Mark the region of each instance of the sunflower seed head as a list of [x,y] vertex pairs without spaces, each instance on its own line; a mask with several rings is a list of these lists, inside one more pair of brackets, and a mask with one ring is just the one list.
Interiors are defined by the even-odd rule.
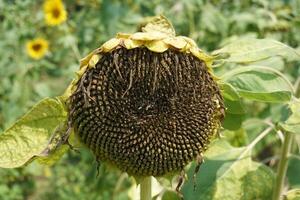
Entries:
[[92,151],[98,160],[108,162],[116,166],[121,170],[135,176],[161,176],[171,172],[181,171],[188,163],[204,152],[213,136],[217,133],[224,115],[224,104],[218,85],[209,71],[205,61],[198,58],[192,53],[183,52],[170,48],[160,53],[151,51],[148,47],[139,47],[131,49],[120,47],[107,52],[92,60],[94,67],[86,68],[75,85],[69,100],[70,109],[69,116],[76,133],[80,138]]

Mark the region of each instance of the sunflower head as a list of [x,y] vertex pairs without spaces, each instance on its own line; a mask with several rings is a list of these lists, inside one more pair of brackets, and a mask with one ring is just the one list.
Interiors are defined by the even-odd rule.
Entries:
[[44,3],[44,9],[45,21],[47,25],[52,26],[58,25],[66,21],[67,17],[67,13],[63,4],[61,0],[46,0]]
[[38,38],[31,40],[27,42],[26,47],[27,54],[32,58],[35,59],[40,59],[45,56],[45,55],[48,50],[48,43],[45,39],[41,38]]
[[212,138],[217,132],[220,126],[220,122],[224,116],[224,108],[223,99],[210,67],[212,58],[201,51],[192,39],[181,36],[175,36],[175,32],[170,23],[164,17],[160,16],[152,19],[139,32],[132,34],[119,34],[104,44],[82,60],[80,71],[71,88],[71,95],[69,99],[69,113],[70,121],[77,135],[93,152],[98,160],[107,162],[132,175],[140,177],[147,176],[161,176],[173,172],[181,171],[188,163],[200,155],[207,147]]

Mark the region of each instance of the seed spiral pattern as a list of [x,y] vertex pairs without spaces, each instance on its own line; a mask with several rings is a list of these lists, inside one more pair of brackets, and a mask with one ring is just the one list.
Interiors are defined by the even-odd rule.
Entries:
[[205,150],[212,137],[218,130],[223,116],[224,108],[223,101],[218,86],[207,69],[205,62],[189,54],[170,49],[162,53],[156,53],[144,48],[137,48],[129,50],[125,48],[119,48],[103,55],[94,68],[87,69],[78,82],[75,91],[70,98],[70,109],[69,116],[75,131],[83,143],[89,147],[95,155],[97,160],[109,162],[131,175],[140,176],[161,176],[167,173],[182,170],[186,164],[194,159]]

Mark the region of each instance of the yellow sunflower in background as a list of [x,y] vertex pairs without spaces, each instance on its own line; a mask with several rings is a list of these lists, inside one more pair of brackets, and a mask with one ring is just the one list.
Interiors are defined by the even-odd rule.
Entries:
[[67,17],[67,13],[65,9],[64,5],[61,0],[46,0],[44,3],[43,8],[44,6],[45,21],[47,25],[53,26],[58,25],[66,21]]
[[36,39],[28,41],[26,44],[26,50],[28,55],[34,59],[39,59],[45,56],[45,55],[48,50],[48,43],[45,39],[41,38],[36,38]]

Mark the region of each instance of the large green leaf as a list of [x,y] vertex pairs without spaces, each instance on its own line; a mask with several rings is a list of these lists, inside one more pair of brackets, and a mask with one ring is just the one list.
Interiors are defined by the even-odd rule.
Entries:
[[235,88],[228,83],[221,84],[222,97],[223,96],[224,98],[225,108],[226,106],[225,118],[222,124],[224,128],[231,130],[236,130],[240,128],[243,120],[244,119],[245,111],[243,105],[241,101],[241,98]]
[[245,118],[245,115],[243,114],[239,114],[225,113],[225,117],[222,124],[222,127],[229,130],[237,130],[241,127],[242,123]]
[[291,114],[287,120],[283,123],[282,122],[281,127],[287,131],[294,133],[296,133],[300,134],[300,99],[296,99],[296,98],[290,102],[289,106],[291,113]]
[[252,62],[266,59],[271,57],[278,56],[282,57],[288,60],[295,60],[300,59],[299,53],[294,49],[280,42],[274,40],[268,39],[263,39],[248,38],[244,39],[237,40],[225,46],[224,47],[213,52],[213,54],[229,54],[230,56],[224,60],[228,62],[244,63],[248,63]]
[[[253,62],[251,62],[251,65],[255,65],[262,66],[270,67],[272,68],[280,71],[284,69],[285,65],[284,59],[282,57],[278,56],[273,56],[275,57],[271,57],[266,59]],[[247,66],[247,63],[246,64]]]
[[286,102],[290,100],[293,91],[293,87],[287,79],[278,71],[268,67],[258,66],[249,66],[245,67],[238,67],[223,75],[221,78],[224,82],[230,83],[233,86],[240,96],[248,99],[266,102]]
[[46,98],[33,107],[32,109],[13,125],[8,129],[4,133],[0,134],[0,167],[6,168],[10,168],[19,167],[23,165],[29,161],[36,156],[42,153],[48,146],[52,135],[60,124],[66,120],[66,113],[62,104],[59,100],[55,99]]
[[[235,199],[244,200],[251,200],[255,199],[266,200],[270,200],[272,193],[272,186],[274,182],[274,174],[269,168],[262,164],[252,161],[251,157],[247,152],[245,156],[240,156],[245,152],[245,148],[234,148],[224,141],[220,140],[214,142],[210,148],[206,153],[205,163],[201,167],[196,180],[197,186],[195,192],[193,189],[193,181],[189,180],[183,187],[183,192],[185,199],[194,200],[231,200]],[[194,167],[191,167],[189,171],[189,177],[191,177],[193,173]]]
[[221,84],[221,86],[222,96],[227,99],[232,101],[239,100],[240,100],[240,97],[237,92],[233,86],[227,83],[225,83]]
[[[69,150],[71,144],[74,147],[72,143],[70,142],[73,142],[75,137],[73,133],[72,135],[70,131],[68,134],[68,124],[65,120],[57,126],[54,133],[52,134],[48,144],[47,148],[45,148],[43,152],[37,157],[37,161],[42,164],[48,165],[52,165],[62,158],[61,157],[65,154],[67,150]],[[63,141],[65,137],[68,137],[68,141],[70,145],[69,145],[63,143],[65,142]]]
[[231,85],[227,83],[222,85],[222,94],[224,98],[224,101],[227,113],[235,114],[239,114],[241,115],[245,114],[245,111],[239,95],[237,91]]

